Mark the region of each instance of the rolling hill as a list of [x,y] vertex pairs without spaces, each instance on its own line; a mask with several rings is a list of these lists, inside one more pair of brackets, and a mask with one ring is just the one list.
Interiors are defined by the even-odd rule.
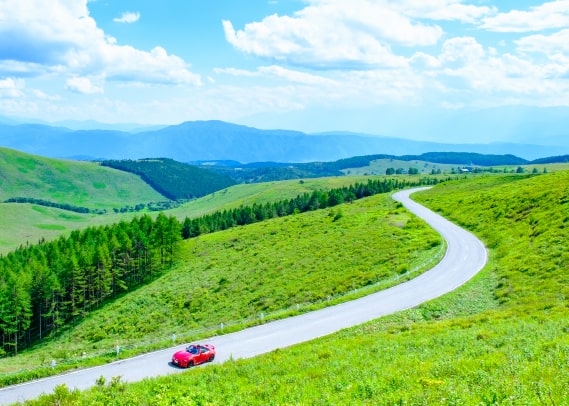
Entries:
[[[490,250],[490,263],[480,275],[456,292],[413,309],[306,343],[248,360],[232,360],[223,365],[195,369],[183,374],[130,384],[119,381],[101,383],[90,391],[82,393],[60,388],[58,393],[32,404],[52,404],[56,402],[106,404],[112,399],[115,404],[149,404],[159,398],[166,403],[177,402],[222,404],[255,404],[260,401],[276,404],[343,404],[347,401],[357,404],[562,404],[569,396],[567,317],[569,293],[567,283],[567,197],[569,193],[569,171],[543,175],[494,175],[449,182],[417,195],[419,200],[472,231],[485,241]],[[210,235],[207,241],[196,242],[187,253],[206,260],[202,268],[188,260],[188,266],[196,266],[188,277],[225,268],[211,257],[217,252],[202,245],[211,243],[233,255],[265,255],[256,243],[254,228],[259,227],[263,236],[290,245],[291,238],[304,244],[304,237],[317,238],[331,232],[330,225],[297,234],[294,225],[259,223],[251,229],[241,228],[238,236],[227,232]],[[391,216],[405,216],[404,212],[388,204],[386,214],[376,213],[379,201],[370,199],[367,207],[345,206],[343,220],[350,220],[356,226],[354,238],[338,237],[339,249],[355,249],[363,233],[358,228],[370,223],[365,212],[380,221]],[[195,298],[205,300],[232,290],[242,271],[239,266],[228,275],[215,274],[219,289],[209,285]],[[181,293],[167,293],[158,285],[152,294],[141,294],[136,305],[148,305],[157,298],[170,298]],[[319,213],[317,219],[300,216],[292,219],[301,229],[326,224],[327,213]],[[270,287],[291,283],[289,279],[276,275],[265,283]],[[100,323],[93,320],[94,332],[97,326],[120,327],[121,323],[109,323],[103,314]],[[270,289],[262,295],[264,303],[280,296]],[[167,300],[174,309],[183,309],[183,302]],[[309,248],[320,246],[307,241],[307,252],[318,252]],[[259,285],[248,294],[261,293]],[[325,237],[330,244],[337,239]]]
[[152,188],[138,176],[125,172],[102,166],[97,163],[62,160],[33,155],[0,147],[0,202],[13,198],[25,198],[40,199],[56,203],[85,207],[92,209],[111,209],[144,202],[166,200],[163,196]]

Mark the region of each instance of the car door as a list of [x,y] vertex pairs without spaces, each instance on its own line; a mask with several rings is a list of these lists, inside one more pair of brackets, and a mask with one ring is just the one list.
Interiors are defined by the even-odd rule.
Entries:
[[202,363],[206,361],[208,357],[207,350],[205,347],[199,346],[198,349],[199,352],[196,358],[197,358],[196,363]]

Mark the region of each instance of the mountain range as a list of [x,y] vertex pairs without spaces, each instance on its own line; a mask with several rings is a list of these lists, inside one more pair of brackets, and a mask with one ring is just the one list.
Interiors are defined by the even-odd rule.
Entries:
[[[119,159],[139,159],[153,157],[169,158],[182,162],[216,160],[232,160],[244,163],[269,161],[278,162],[303,162],[332,161],[349,157],[375,154],[410,155],[432,152],[467,152],[499,155],[510,154],[530,160],[569,153],[569,142],[559,137],[559,145],[538,145],[521,143],[449,144],[348,132],[307,133],[288,130],[266,130],[220,121],[191,121],[165,127],[139,128],[128,131],[113,129],[84,129],[80,130],[41,124],[19,124],[12,122],[0,121],[0,146],[47,157],[88,160]],[[90,122],[89,127],[95,126]]]

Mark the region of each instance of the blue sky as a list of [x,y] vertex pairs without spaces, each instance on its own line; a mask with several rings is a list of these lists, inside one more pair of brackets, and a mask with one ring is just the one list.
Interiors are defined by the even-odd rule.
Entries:
[[436,117],[439,121],[475,110],[527,106],[537,109],[569,107],[569,0],[478,0],[211,0],[135,0],[127,1],[94,0],[0,0],[0,116],[34,119],[55,122],[63,120],[95,120],[107,123],[176,124],[184,121],[217,119],[264,128],[285,128],[310,132],[344,130],[397,136],[397,128],[408,128],[409,138],[421,139],[420,131],[408,127],[415,117]]

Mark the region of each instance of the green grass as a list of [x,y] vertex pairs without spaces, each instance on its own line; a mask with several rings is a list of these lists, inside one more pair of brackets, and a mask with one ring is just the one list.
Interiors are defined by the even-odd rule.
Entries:
[[[69,361],[73,367],[82,366],[80,359],[107,352],[118,344],[127,347],[139,344],[141,352],[154,341],[162,339],[162,345],[171,345],[170,335],[175,333],[180,340],[194,339],[206,331],[216,331],[222,322],[229,330],[260,322],[260,314],[264,313],[266,320],[347,300],[350,293],[352,297],[387,287],[425,270],[431,258],[443,255],[439,236],[422,222],[412,218],[387,195],[378,195],[331,209],[300,214],[202,236],[183,242],[179,265],[154,282],[110,303],[56,339],[13,357],[0,360],[0,373],[37,366],[39,360],[57,359],[59,365]],[[368,289],[363,292],[353,292],[357,289]]]
[[261,204],[294,198],[302,193],[312,193],[313,191],[333,189],[351,185],[357,182],[366,183],[370,176],[351,176],[349,177],[333,177],[299,180],[278,181],[252,184],[240,184],[214,193],[187,203],[178,208],[170,210],[168,213],[180,219],[187,217],[196,217],[219,210],[236,208],[242,205],[249,206],[254,203]]
[[83,229],[88,227],[115,223],[122,219],[130,219],[135,214],[129,213],[121,215],[109,214],[105,215],[83,214],[47,207],[29,204],[9,203],[0,203],[0,255],[6,254],[22,245],[35,244],[41,239],[50,240],[55,239],[76,229]]
[[101,166],[96,163],[53,159],[31,155],[0,147],[0,201],[15,197],[26,197],[45,200],[56,203],[66,204],[93,209],[107,209],[118,208],[139,203],[162,201],[166,199],[135,175]]
[[251,359],[234,361],[191,370],[183,374],[147,380],[133,384],[124,384],[118,379],[85,392],[72,393],[59,387],[57,395],[28,404],[130,404],[147,405],[160,404],[289,405],[402,404],[419,405],[565,405],[569,398],[569,248],[569,171],[537,176],[485,176],[448,183],[416,195],[417,199],[454,221],[467,227],[485,241],[490,250],[490,264],[471,281],[453,293],[415,308],[312,341]]
[[345,174],[354,176],[359,175],[385,175],[388,168],[398,169],[401,168],[406,171],[410,168],[415,168],[419,170],[419,174],[429,174],[434,170],[439,170],[443,173],[451,174],[452,168],[456,168],[463,165],[442,164],[416,160],[406,161],[394,159],[380,159],[371,162],[369,166],[342,170]]
[[[35,244],[41,239],[50,240],[66,234],[76,229],[83,229],[89,227],[116,223],[122,220],[128,221],[138,213],[107,214],[103,215],[87,214],[80,214],[63,210],[28,204],[20,204],[14,203],[4,204],[0,203],[0,255],[8,253],[23,244]],[[234,208],[244,205],[251,205],[255,202],[260,203],[270,202],[293,198],[302,193],[351,185],[357,182],[367,182],[368,177],[357,177],[337,177],[314,179],[299,181],[270,182],[266,183],[237,185],[198,199],[189,202],[175,209],[164,211],[165,215],[177,217],[181,222],[187,217],[196,217],[219,210]],[[152,212],[148,215],[155,216],[157,212]]]

